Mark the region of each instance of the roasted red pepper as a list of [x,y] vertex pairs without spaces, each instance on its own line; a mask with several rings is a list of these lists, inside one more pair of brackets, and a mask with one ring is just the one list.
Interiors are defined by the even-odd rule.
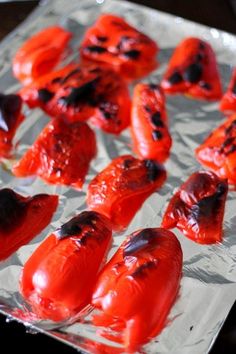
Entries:
[[88,125],[84,122],[67,123],[61,119],[54,119],[45,127],[33,145],[29,149],[21,159],[13,168],[13,173],[18,177],[23,177],[37,175],[49,183],[67,185],[80,189],[82,186],[86,175],[88,171],[90,162],[96,156],[96,143],[95,134]]
[[174,195],[170,201],[162,221],[162,227],[167,228],[172,228],[177,227],[189,238],[194,241],[203,244],[210,244],[222,241],[222,227],[225,205],[228,189],[228,185],[226,180],[222,180],[212,172],[206,171],[201,171],[193,174],[187,180]]
[[211,46],[206,42],[197,38],[188,37],[178,45],[173,54],[161,84],[166,93],[172,94],[179,93],[183,93],[194,98],[210,100],[216,100],[221,98],[222,92],[219,73],[218,70],[215,55]]
[[128,79],[136,79],[146,75],[157,67],[156,57],[158,50],[157,44],[147,36],[128,24],[124,19],[110,14],[102,14],[91,28],[88,29],[81,44],[80,52],[82,57],[89,60],[103,62],[110,64],[123,76]]
[[229,118],[221,125],[212,132],[206,139],[196,150],[196,157],[200,163],[216,172],[219,177],[228,179],[228,183],[236,185],[236,115],[234,115]]
[[134,232],[128,239],[126,239],[112,258],[102,271],[98,279],[92,299],[92,304],[103,311],[94,317],[94,323],[98,325],[112,328],[113,330],[122,331],[121,341],[127,349],[133,352],[139,349],[141,345],[145,343],[155,336],[160,333],[167,321],[167,317],[172,306],[178,294],[182,272],[182,250],[179,242],[173,233],[167,230],[160,228],[150,228]]
[[22,103],[20,96],[12,94],[8,95],[3,95],[5,94],[0,93],[0,159],[3,157],[9,157],[12,147],[12,140],[19,125],[20,125],[24,118],[23,114],[21,113]]
[[220,110],[224,112],[236,112],[236,66],[233,72],[231,80],[230,81],[229,86],[220,103]]
[[52,117],[63,117],[72,122],[90,119],[93,124],[110,133],[118,134],[130,124],[130,101],[128,89],[126,84],[119,75],[106,66],[98,65],[80,66],[71,64],[71,65],[45,76],[32,84],[22,89],[20,93],[22,98],[31,108],[39,106]]
[[58,197],[55,195],[39,194],[32,197],[24,197],[10,189],[5,188],[0,190],[0,260],[6,259],[8,257],[22,246],[28,243],[46,227],[50,222],[58,204]]
[[62,57],[64,53],[72,34],[64,29],[58,26],[54,26],[52,27],[48,27],[37,33],[27,40],[17,51],[13,60],[13,72],[14,76],[25,84],[33,81],[39,77],[51,71],[58,63]]
[[133,148],[140,158],[151,159],[157,160],[159,162],[164,162],[168,157],[172,142],[172,140],[167,127],[167,117],[165,107],[165,98],[160,86],[153,84],[145,84],[141,83],[135,86],[134,92],[131,117],[131,130],[133,141]]
[[48,237],[35,251],[30,257],[23,268],[20,281],[20,290],[22,295],[31,305],[34,312],[41,318],[47,318],[56,321],[61,321],[75,315],[91,301],[91,297],[100,268],[104,261],[111,242],[112,236],[110,224],[106,218],[98,213],[86,211],[76,216],[62,226]]
[[107,216],[111,221],[115,230],[121,230],[128,226],[131,220],[147,198],[156,190],[162,186],[166,178],[166,173],[163,167],[154,161],[152,160],[139,160],[130,155],[125,155],[116,158],[89,183],[87,194],[87,203],[90,209],[97,211]]

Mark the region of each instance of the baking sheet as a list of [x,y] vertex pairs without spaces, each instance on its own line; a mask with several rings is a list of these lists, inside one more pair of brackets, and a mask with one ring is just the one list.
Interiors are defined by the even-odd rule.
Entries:
[[[235,192],[230,192],[227,200],[224,227],[225,236],[222,244],[215,246],[204,246],[193,243],[176,230],[175,232],[182,245],[184,256],[184,266],[179,297],[170,314],[168,324],[159,336],[143,348],[143,353],[199,354],[208,353],[236,297],[236,201]],[[36,11],[18,28],[0,44],[0,91],[15,92],[20,86],[11,75],[11,59],[17,49],[28,36],[46,26],[58,23],[72,31],[75,36],[72,47],[78,44],[86,28],[94,22],[100,12],[109,12],[123,16],[133,25],[143,31],[157,41],[161,49],[158,56],[160,67],[150,75],[153,81],[160,78],[174,48],[180,40],[187,36],[197,36],[211,43],[216,52],[224,87],[226,87],[230,76],[230,66],[235,64],[236,37],[230,34],[176,17],[124,1],[109,0],[105,1],[99,0],[54,0],[43,1]],[[15,179],[9,171],[14,161],[5,161],[0,168],[0,187],[10,187],[25,195],[44,192],[60,194],[60,204],[51,224],[29,244],[23,247],[11,257],[0,264],[0,311],[9,317],[23,321],[15,309],[22,309],[27,312],[27,308],[18,292],[18,279],[23,264],[41,241],[52,231],[77,212],[85,209],[85,192],[88,184],[95,174],[107,165],[111,159],[120,154],[131,153],[129,130],[116,139],[112,136],[95,129],[99,148],[97,158],[93,161],[82,192],[68,188],[49,185],[37,178]],[[217,103],[210,103],[191,100],[181,96],[167,97],[167,107],[173,144],[171,155],[166,164],[168,178],[163,188],[149,198],[133,220],[126,232],[115,236],[111,255],[127,235],[138,228],[159,226],[163,212],[172,193],[191,173],[201,168],[194,156],[194,150],[203,140],[223,119],[223,115],[217,111]],[[88,353],[95,352],[95,343],[105,342],[110,353],[116,344],[99,337],[96,333],[96,328],[90,324],[90,314],[81,321],[71,324],[55,324],[49,321],[36,321],[25,318],[28,329],[45,333],[65,342],[69,345]],[[16,151],[16,158],[20,157],[33,142],[49,119],[38,109],[31,111],[25,107],[27,118],[18,131],[15,140],[20,142]],[[78,57],[78,51],[74,50],[69,58]]]

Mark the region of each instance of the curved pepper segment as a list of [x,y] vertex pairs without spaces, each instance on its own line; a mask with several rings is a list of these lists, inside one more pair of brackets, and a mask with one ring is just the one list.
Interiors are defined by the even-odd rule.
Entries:
[[236,112],[236,66],[233,71],[231,79],[227,90],[225,94],[224,94],[220,103],[220,110],[224,112],[228,112],[232,113]]
[[124,78],[134,80],[146,75],[156,68],[157,64],[156,60],[156,56],[159,50],[157,44],[147,36],[128,24],[123,18],[109,14],[102,14],[91,28],[88,29],[81,44],[80,52],[82,57],[87,60],[103,62],[112,65],[114,69],[120,73]]
[[195,150],[196,156],[199,162],[203,165],[213,170],[219,177],[228,179],[228,183],[236,185],[236,115],[234,115],[229,118],[221,125],[213,131],[199,147]]
[[6,259],[8,257],[21,247],[29,242],[45,228],[50,222],[58,204],[58,196],[55,195],[39,194],[32,197],[24,197],[10,189],[6,188],[0,190],[0,260]]
[[92,123],[102,129],[106,132],[111,133],[118,134],[130,124],[130,99],[127,85],[118,74],[106,66],[102,65],[93,65],[79,66],[71,63],[70,65],[43,77],[32,84],[22,89],[20,93],[22,98],[31,108],[36,107],[40,107],[48,114],[53,117],[61,117],[66,118],[70,122],[86,120],[90,119]]
[[172,94],[179,93],[183,93],[197,99],[214,100],[220,99],[222,95],[222,90],[215,55],[211,46],[206,42],[197,38],[190,37],[183,40],[176,48],[170,60],[168,67],[161,84],[166,93]]
[[160,333],[167,321],[167,317],[172,306],[178,294],[182,272],[182,250],[179,242],[173,233],[167,230],[160,228],[149,228],[134,232],[129,238],[125,240],[113,257],[100,273],[92,299],[92,304],[96,307],[101,310],[101,313],[94,317],[94,323],[98,325],[108,327],[121,332],[121,340],[125,347],[133,352],[139,350],[140,346],[148,341],[155,336]]
[[17,129],[24,119],[22,112],[21,114],[22,105],[22,101],[20,96],[13,94],[5,95],[0,92],[0,159],[3,157],[7,158],[10,157],[12,146],[12,139],[13,139]]
[[42,131],[37,139],[21,159],[13,168],[13,173],[18,177],[23,177],[37,175],[47,182],[54,184],[68,185],[76,188],[81,189],[88,171],[90,162],[96,156],[96,141],[95,134],[88,125],[84,122],[67,123],[60,119],[53,119]]
[[130,155],[126,155],[116,158],[89,183],[87,194],[87,203],[90,209],[95,210],[107,216],[111,221],[114,229],[119,231],[127,227],[130,222],[147,198],[156,190],[162,186],[166,178],[166,173],[163,167],[154,161],[150,160],[139,160]]
[[64,29],[58,26],[53,26],[44,29],[34,35],[25,42],[18,50],[15,55],[13,59],[13,72],[14,76],[25,84],[27,84],[33,81],[39,77],[49,72],[57,65],[66,49],[69,41],[71,38],[72,34]]
[[176,227],[180,229],[185,236],[196,242],[203,244],[210,244],[222,241],[222,227],[225,205],[228,189],[228,185],[226,180],[222,180],[212,172],[206,171],[202,171],[192,174],[174,195],[170,201],[166,211],[163,217],[162,226],[167,229]]
[[90,302],[95,283],[97,279],[98,273],[104,261],[111,242],[112,236],[110,224],[106,218],[98,213],[94,212],[85,211],[73,218],[58,229],[45,240],[41,244],[30,257],[23,268],[20,281],[20,289],[21,293],[28,303],[32,306],[32,310],[42,319],[50,319],[56,321],[61,321],[75,315],[85,307]]
[[165,98],[160,86],[153,84],[145,84],[141,83],[135,86],[132,106],[131,121],[131,132],[133,140],[133,148],[140,158],[153,159],[161,163],[163,162],[168,158],[170,149],[172,144],[172,140],[167,127],[167,117],[165,107]]

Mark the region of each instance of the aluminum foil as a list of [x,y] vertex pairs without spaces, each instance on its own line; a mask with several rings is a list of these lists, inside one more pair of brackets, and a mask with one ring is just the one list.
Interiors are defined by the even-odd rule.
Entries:
[[[202,354],[209,351],[236,297],[236,203],[235,192],[230,192],[227,200],[224,224],[224,240],[221,245],[213,246],[199,245],[187,239],[177,229],[175,232],[182,245],[184,257],[183,275],[179,297],[171,311],[168,324],[159,336],[143,347],[142,353]],[[123,16],[132,24],[156,40],[161,49],[158,58],[161,66],[151,75],[152,81],[159,80],[166,66],[174,47],[186,36],[197,36],[211,43],[217,55],[224,89],[229,81],[231,65],[235,64],[236,37],[224,32],[124,1],[109,0],[105,1],[99,0],[56,0],[43,2],[30,17],[0,44],[0,91],[9,92],[16,92],[20,86],[13,78],[11,72],[11,60],[16,50],[28,36],[46,26],[58,23],[75,33],[72,47],[76,48],[86,28],[94,22],[100,12],[109,12]],[[106,344],[109,352],[117,345],[98,336],[88,313],[83,319],[76,322],[56,324],[49,321],[29,321],[27,315],[23,321],[15,309],[28,310],[18,291],[18,280],[23,264],[40,243],[47,235],[77,212],[86,209],[85,198],[86,188],[93,176],[108,164],[110,160],[120,154],[131,153],[129,130],[125,131],[117,139],[96,129],[98,148],[97,158],[93,161],[82,192],[70,188],[48,185],[38,178],[15,179],[10,172],[13,161],[4,161],[0,168],[0,187],[10,187],[23,194],[28,195],[44,192],[60,194],[60,204],[51,224],[29,244],[21,248],[11,257],[0,263],[0,311],[10,318],[14,318],[24,323],[31,330],[45,333],[78,349],[90,353],[95,352],[95,344],[101,342]],[[218,104],[191,100],[181,96],[167,97],[167,107],[173,143],[171,155],[166,164],[168,179],[163,188],[149,198],[135,217],[125,233],[114,236],[113,253],[128,234],[139,228],[159,226],[164,209],[174,190],[192,173],[201,168],[194,156],[194,150],[212,130],[223,121],[223,115],[217,111]],[[33,142],[43,127],[49,120],[40,110],[31,111],[25,107],[26,118],[14,139],[18,143],[15,158],[19,158]],[[71,57],[79,57],[76,49],[72,52]]]

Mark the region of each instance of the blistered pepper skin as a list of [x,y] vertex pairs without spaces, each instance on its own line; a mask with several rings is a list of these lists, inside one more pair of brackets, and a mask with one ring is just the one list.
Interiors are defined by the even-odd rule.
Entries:
[[98,213],[86,211],[73,218],[49,236],[34,252],[30,257],[24,266],[21,276],[20,283],[20,292],[25,299],[31,306],[33,311],[39,318],[46,319],[50,319],[54,321],[61,321],[75,315],[87,305],[89,304],[97,277],[111,243],[112,235],[109,221],[103,216]]
[[182,250],[179,242],[173,233],[167,230],[160,228],[152,228],[135,231],[129,238],[125,240],[118,250],[101,272],[96,285],[92,300],[92,304],[102,311],[96,316],[94,316],[94,323],[100,326],[110,327],[117,331],[121,331],[121,341],[127,350],[133,352],[139,350],[141,346],[155,336],[160,333],[167,321],[167,317],[172,306],[177,296],[179,289],[182,271]]
[[205,244],[211,244],[221,242],[223,233],[222,228],[225,205],[228,189],[228,184],[226,180],[221,180],[215,173],[208,171],[201,171],[192,174],[186,182],[182,184],[180,188],[171,199],[162,220],[162,227],[167,228],[167,229],[176,227],[180,229],[185,236],[198,243]]
[[236,113],[236,66],[233,71],[231,79],[227,90],[223,96],[220,103],[220,110],[227,113]]
[[168,157],[172,143],[172,140],[168,130],[168,125],[165,107],[165,98],[163,92],[159,86],[154,84],[146,84],[140,83],[135,86],[132,104],[131,123],[131,131],[133,143],[133,149],[140,158],[149,159],[153,159],[161,163],[165,161]]
[[114,70],[118,71],[125,79],[134,80],[146,75],[156,68],[157,65],[156,58],[159,49],[156,43],[146,35],[140,32],[136,29],[128,24],[123,18],[109,14],[102,14],[97,20],[93,26],[88,29],[81,44],[80,53],[85,60],[103,62],[113,66]]
[[58,204],[58,195],[39,194],[31,197],[24,197],[10,189],[6,188],[0,190],[0,260],[6,259],[21,247],[29,242],[45,228],[50,222]]
[[166,173],[163,167],[154,161],[152,160],[139,160],[130,155],[124,155],[116,158],[89,183],[87,194],[87,204],[90,209],[97,211],[105,215],[111,220],[114,230],[120,231],[127,227],[134,216],[148,197],[156,190],[162,186],[166,178]]
[[161,85],[165,92],[169,94],[183,93],[193,98],[208,100],[217,100],[221,98],[222,94],[222,90],[215,55],[210,44],[198,38],[190,37],[183,40],[176,48],[171,58],[163,79]]
[[84,122],[67,123],[61,119],[54,119],[44,128],[35,142],[23,156],[20,161],[13,166],[13,172],[17,177],[38,176],[47,182],[53,184],[68,185],[77,189],[81,189],[88,171],[90,162],[96,156],[96,141],[95,134],[88,125]]
[[44,29],[34,35],[25,42],[18,50],[15,55],[13,59],[13,72],[14,76],[25,84],[28,84],[43,75],[53,70],[53,69],[58,63],[62,57],[63,53],[64,53],[72,34],[64,29],[58,26],[53,26]]
[[222,124],[211,133],[206,139],[195,151],[196,157],[201,164],[209,168],[215,172],[218,176],[224,179],[228,179],[228,183],[231,184],[236,185],[236,114],[230,117]]
[[11,151],[13,147],[12,141],[15,135],[17,129],[24,119],[22,112],[22,101],[20,96],[13,94],[5,95],[0,92],[0,158],[9,158],[11,155]]
[[108,133],[118,134],[130,124],[130,112],[131,104],[127,85],[123,79],[108,66],[95,64],[85,65],[71,64],[61,69],[51,73],[40,78],[31,85],[24,87],[20,92],[21,98],[32,108],[39,107],[45,111],[50,117],[62,117],[70,122],[90,120],[91,123]]

